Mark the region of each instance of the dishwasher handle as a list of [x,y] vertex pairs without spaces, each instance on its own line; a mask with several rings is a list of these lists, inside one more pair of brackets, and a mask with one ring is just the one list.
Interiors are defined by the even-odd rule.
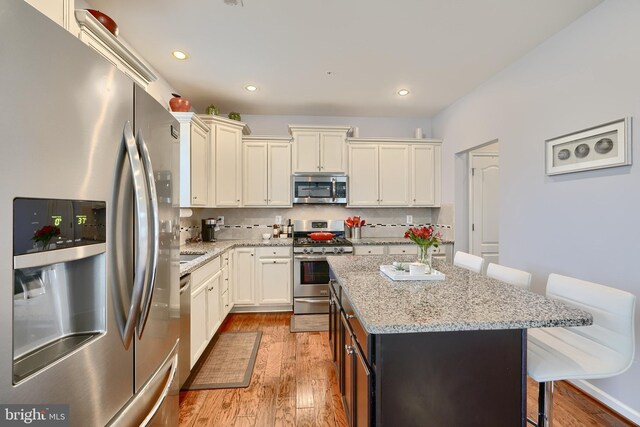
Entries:
[[180,279],[180,295],[182,295],[188,288],[189,290],[191,280],[190,279],[190,275],[186,275]]

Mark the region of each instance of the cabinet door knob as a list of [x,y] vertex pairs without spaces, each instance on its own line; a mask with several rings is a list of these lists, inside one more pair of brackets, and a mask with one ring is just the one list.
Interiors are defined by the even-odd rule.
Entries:
[[351,356],[352,355],[354,354],[354,350],[352,346],[346,345],[345,346],[345,350],[346,354]]
[[345,318],[346,317],[347,319],[351,319],[356,317],[352,314],[346,314]]
[[197,200],[197,196],[192,197],[195,199],[193,200]]
[[414,197],[413,201],[415,202],[416,200]]
[[276,264],[277,263],[274,259],[273,263]]
[[237,201],[238,202],[240,202],[239,198]]

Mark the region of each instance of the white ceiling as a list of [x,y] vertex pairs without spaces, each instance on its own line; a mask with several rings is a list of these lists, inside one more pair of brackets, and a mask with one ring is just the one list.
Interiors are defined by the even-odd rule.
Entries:
[[[91,5],[113,17],[120,27],[120,34],[146,58],[201,113],[208,104],[215,103],[221,110],[252,114],[414,117],[429,117],[440,111],[598,4],[600,0],[263,0],[239,0],[236,6],[225,4],[225,0],[192,0],[181,2],[169,0],[88,0]],[[177,62],[170,54],[176,48],[188,52],[190,60]],[[253,93],[243,90],[246,84],[254,84],[260,89]],[[410,89],[410,96],[400,97],[395,94],[401,88]]]

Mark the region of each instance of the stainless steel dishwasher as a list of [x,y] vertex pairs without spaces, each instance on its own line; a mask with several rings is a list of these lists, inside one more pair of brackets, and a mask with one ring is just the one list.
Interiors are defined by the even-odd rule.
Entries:
[[178,375],[180,388],[182,388],[190,373],[190,306],[191,304],[190,273],[180,278],[180,325],[179,358],[178,362],[179,370]]

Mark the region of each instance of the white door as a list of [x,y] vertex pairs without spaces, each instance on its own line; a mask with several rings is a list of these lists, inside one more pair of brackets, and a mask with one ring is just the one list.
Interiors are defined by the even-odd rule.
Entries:
[[439,157],[436,156],[436,152],[439,148],[432,145],[412,145],[411,150],[411,176],[412,198],[411,202],[413,206],[433,206],[437,204],[437,190],[439,186],[439,181],[437,178],[440,172],[439,163]]
[[191,145],[191,166],[190,170],[191,174],[191,205],[198,206],[206,206],[208,202],[207,198],[208,194],[208,182],[209,178],[208,167],[208,138],[206,132],[196,125],[192,124],[190,129]]
[[292,304],[291,271],[291,258],[260,258],[258,263],[257,282],[260,292],[259,302],[261,305],[278,304]]
[[208,283],[206,291],[207,295],[207,342],[212,338],[221,322],[220,286],[221,284],[222,271],[218,271],[211,279]]
[[210,285],[209,280],[194,291],[191,296],[190,329],[190,368],[192,368],[206,347],[208,342],[207,331],[207,320],[206,307],[208,294],[207,289]]
[[217,124],[215,134],[215,159],[216,163],[215,172],[216,196],[216,207],[233,206],[237,207],[241,205],[241,183],[242,179],[241,148],[241,130],[233,127],[220,124]]
[[378,206],[378,145],[374,144],[353,144],[349,146],[349,206]]
[[393,144],[394,145],[380,145],[379,150],[379,206],[409,206],[409,149],[408,145]]
[[319,143],[319,132],[295,132],[293,136],[293,172],[320,172]]
[[268,206],[292,206],[291,197],[291,187],[292,183],[291,172],[291,145],[288,143],[270,143],[268,157]]
[[254,268],[255,250],[252,248],[240,248],[235,249],[234,266],[233,299],[235,304],[253,305],[255,303],[254,282]]
[[476,154],[470,153],[471,168],[470,205],[471,209],[470,216],[471,222],[470,245],[473,255],[481,256],[488,262],[498,263],[499,259],[499,160],[498,154]]
[[320,172],[346,172],[346,166],[345,162],[346,152],[346,133],[342,132],[320,132]]
[[268,197],[267,167],[268,165],[268,148],[266,143],[261,143],[245,142],[243,145],[243,160],[244,164],[243,171],[243,206],[266,206]]

